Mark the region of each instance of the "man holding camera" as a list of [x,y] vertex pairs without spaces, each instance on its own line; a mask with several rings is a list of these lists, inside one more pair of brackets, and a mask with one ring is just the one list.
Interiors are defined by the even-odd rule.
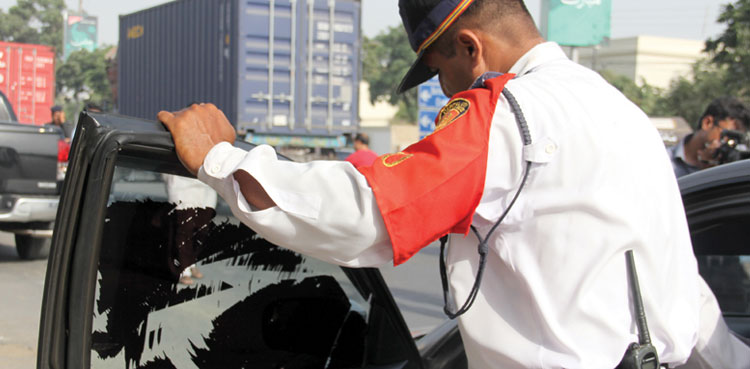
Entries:
[[722,153],[722,132],[726,130],[745,133],[750,123],[750,114],[744,104],[734,97],[720,97],[710,103],[699,120],[695,132],[687,136],[676,145],[669,150],[675,176],[679,177],[726,162],[726,153]]

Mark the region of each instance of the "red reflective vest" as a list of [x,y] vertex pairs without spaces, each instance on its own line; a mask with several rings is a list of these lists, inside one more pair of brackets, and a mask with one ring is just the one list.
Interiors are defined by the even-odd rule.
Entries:
[[395,265],[403,263],[428,244],[449,233],[468,234],[475,210],[479,204],[483,193],[487,166],[489,137],[492,120],[497,102],[508,80],[513,78],[514,74],[505,74],[485,82],[485,87],[468,90],[454,96],[442,109],[436,119],[433,133],[399,153],[380,156],[371,166],[357,168],[365,176],[373,191],[392,244]]

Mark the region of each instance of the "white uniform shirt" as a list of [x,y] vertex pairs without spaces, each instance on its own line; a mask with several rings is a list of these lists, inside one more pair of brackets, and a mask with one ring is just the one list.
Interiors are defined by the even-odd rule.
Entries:
[[[526,187],[503,223],[492,236],[483,283],[474,306],[458,321],[471,368],[612,368],[617,365],[629,343],[637,341],[628,295],[624,251],[634,249],[651,336],[663,363],[685,362],[697,340],[700,297],[699,278],[676,180],[659,135],[644,113],[595,73],[568,60],[556,43],[543,43],[533,48],[510,70],[519,76],[506,85],[517,99],[528,121],[533,144],[524,148],[509,103],[501,96],[492,123],[485,190],[473,222],[483,236],[502,213],[521,182],[524,158],[534,162]],[[389,262],[393,256],[389,239],[372,192],[365,178],[347,162],[297,163],[278,161],[272,147],[260,146],[247,153],[224,142],[211,149],[198,176],[215,188],[233,209],[235,215],[269,241],[319,259],[351,267],[373,266]],[[457,305],[462,305],[472,287],[478,266],[477,239],[473,236],[452,235],[448,252],[448,274]],[[243,169],[257,179],[278,206],[255,212],[243,198],[231,173]]]

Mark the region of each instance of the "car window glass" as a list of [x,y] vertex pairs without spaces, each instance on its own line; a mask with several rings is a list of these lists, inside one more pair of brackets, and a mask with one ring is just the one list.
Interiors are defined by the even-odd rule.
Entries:
[[750,250],[746,242],[750,236],[750,216],[742,215],[732,215],[727,217],[720,216],[709,221],[692,227],[691,234],[700,273],[712,290],[718,301],[724,315],[750,315]]
[[[138,169],[137,160],[116,167],[109,197],[100,250],[92,328],[91,368],[324,368],[360,367],[369,360],[365,348],[366,335],[377,330],[367,329],[371,311],[370,296],[361,295],[341,268],[272,245],[238,222],[215,192],[197,180],[174,175]],[[181,272],[195,266],[191,284],[180,283]]]
[[5,104],[4,100],[0,96],[0,121],[8,122],[11,121],[10,114]]

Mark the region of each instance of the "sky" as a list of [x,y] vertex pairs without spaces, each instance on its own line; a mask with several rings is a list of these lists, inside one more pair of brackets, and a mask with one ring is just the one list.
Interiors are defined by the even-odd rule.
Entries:
[[[619,38],[646,35],[703,40],[718,35],[725,27],[715,22],[721,10],[722,5],[730,0],[613,0],[612,10],[611,33],[612,38]],[[118,15],[127,14],[167,2],[163,0],[129,0],[125,1],[95,0],[80,0],[86,12],[99,17],[99,44],[117,44],[118,34]],[[391,26],[401,26],[398,11],[397,0],[362,0],[362,24],[364,36],[372,37]],[[540,0],[526,0],[526,4],[537,22],[540,17]],[[15,4],[17,0],[0,0],[0,8],[6,10]],[[79,0],[65,0],[69,9],[78,10]]]

